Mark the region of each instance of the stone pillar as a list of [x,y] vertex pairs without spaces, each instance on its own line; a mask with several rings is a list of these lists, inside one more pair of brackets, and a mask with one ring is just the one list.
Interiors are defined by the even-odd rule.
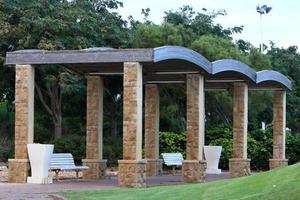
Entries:
[[270,169],[273,169],[279,167],[283,167],[288,165],[288,161],[285,157],[285,139],[286,135],[285,131],[286,127],[286,91],[276,91],[274,92],[273,119],[273,159],[269,159],[269,165]]
[[86,151],[86,159],[82,159],[83,165],[90,167],[88,170],[83,171],[83,178],[90,179],[98,179],[105,178],[106,164],[106,160],[103,160],[103,126],[103,91],[104,87],[102,78],[98,76],[87,76],[87,128]]
[[119,187],[141,187],[145,186],[146,161],[142,160],[142,104],[143,98],[142,65],[136,62],[125,62],[124,65],[124,78],[123,82],[124,88],[123,95],[123,160],[118,160],[119,166],[118,181]]
[[8,181],[16,183],[26,183],[27,178],[29,175],[30,170],[30,166],[28,158],[27,148],[27,144],[33,143],[33,139],[34,131],[33,133],[34,117],[34,77],[35,71],[33,66],[29,65],[16,65],[15,95],[15,159],[8,159],[9,165],[9,172]]
[[157,85],[155,84],[147,84],[145,87],[145,159],[147,160],[146,175],[149,176],[161,175],[162,169],[162,162],[159,158],[159,90]]
[[186,160],[183,161],[182,172],[182,182],[203,182],[205,177],[206,163],[203,157],[204,138],[205,124],[205,116],[204,95],[205,97],[204,88],[204,76],[197,74],[188,74],[187,77],[186,89],[187,91],[187,143]]
[[239,177],[243,176],[250,175],[251,171],[250,170],[250,159],[247,159],[247,136],[248,114],[248,85],[245,83],[234,83],[234,98],[233,121],[233,158],[229,160],[229,169],[231,177]]

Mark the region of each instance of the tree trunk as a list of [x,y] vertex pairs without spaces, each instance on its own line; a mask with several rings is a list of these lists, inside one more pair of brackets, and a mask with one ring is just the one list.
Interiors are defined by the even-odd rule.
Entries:
[[110,126],[110,130],[111,136],[112,138],[116,138],[117,134],[117,120],[114,114],[111,115]]
[[62,135],[62,117],[61,104],[62,96],[58,79],[57,78],[57,82],[53,82],[50,86],[50,84],[46,84],[46,88],[45,88],[42,93],[42,88],[37,84],[35,84],[35,87],[40,100],[42,104],[46,110],[50,115],[54,126],[54,138],[56,139],[61,137]]
[[60,112],[60,116],[56,116],[58,117],[58,120],[52,123],[54,123],[54,135],[55,139],[60,138],[61,138],[62,134],[62,119],[61,114]]

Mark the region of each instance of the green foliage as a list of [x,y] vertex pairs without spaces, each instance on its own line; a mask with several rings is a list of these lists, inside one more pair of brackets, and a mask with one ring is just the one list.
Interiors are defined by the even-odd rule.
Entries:
[[160,132],[159,137],[160,153],[177,153],[175,152],[182,153],[185,158],[186,141],[186,133],[182,133],[166,132]]
[[180,30],[179,28],[171,24],[167,23],[161,25],[151,24],[153,23],[149,24],[141,24],[137,25],[136,29],[133,33],[131,39],[132,46],[135,48],[140,47],[146,48],[155,47],[166,45],[182,45],[183,43],[181,35]]
[[286,156],[288,160],[289,158],[289,164],[293,164],[299,162],[300,160],[300,135],[298,134],[294,134],[290,132],[287,132],[286,137]]
[[108,159],[107,162],[108,166],[117,166],[118,160],[120,160],[123,158],[122,155],[122,150],[123,146],[122,141],[123,143],[122,137],[116,138],[112,138],[104,137],[103,146],[104,144],[103,151],[103,157]]
[[207,145],[216,146],[222,146],[222,150],[221,155],[220,162],[219,164],[222,169],[228,169],[229,165],[229,159],[232,158],[232,140],[233,136],[232,134],[232,130],[223,125],[219,125],[221,126],[215,126],[210,128],[206,130],[205,137],[205,141]]
[[64,135],[64,137],[57,139],[56,138],[53,142],[54,146],[54,152],[57,153],[72,153],[73,156],[76,163],[80,163],[83,158],[84,160],[85,156],[85,155],[86,135],[70,134],[68,135]]
[[[231,91],[223,91],[225,92],[219,91],[210,91],[205,93],[205,102],[206,122],[205,126],[209,129],[213,128],[218,124],[223,124],[227,126],[228,127],[230,127],[232,123],[232,119],[233,101],[232,102],[233,96]],[[211,103],[214,102],[216,103]]]
[[177,132],[184,132],[186,129],[186,105],[185,86],[183,85],[163,85],[161,86],[160,87],[160,130],[164,132],[164,131]]
[[[256,70],[269,69],[278,70],[292,79],[293,83],[293,90],[287,94],[287,124],[294,134],[300,131],[300,56],[295,45],[286,49],[278,48],[272,43],[271,48],[266,55],[261,53],[247,41],[240,40],[234,43],[231,38],[232,34],[241,32],[244,27],[240,26],[224,29],[221,25],[215,23],[215,18],[227,15],[225,10],[210,12],[203,8],[201,12],[196,12],[189,6],[184,6],[178,10],[165,12],[163,24],[155,24],[147,19],[151,10],[147,9],[141,10],[145,17],[144,22],[135,21],[131,16],[129,23],[124,20],[114,11],[123,4],[116,0],[98,0],[84,1],[80,0],[68,1],[0,0],[0,101],[6,104],[0,103],[0,132],[11,141],[14,129],[14,113],[13,109],[14,93],[14,69],[3,65],[6,52],[11,44],[16,50],[41,48],[48,50],[71,49],[80,49],[99,46],[105,46],[117,48],[146,47],[154,47],[166,45],[179,45],[191,48],[200,53],[212,61],[219,59],[234,59],[242,61]],[[84,141],[86,129],[86,91],[84,78],[72,74],[58,66],[45,66],[45,68],[36,68],[36,83],[46,97],[45,102],[49,105],[56,105],[49,110],[55,111],[56,116],[63,117],[61,122],[63,137],[55,142],[59,151],[74,153],[77,161],[84,157]],[[160,99],[161,103],[160,112],[161,151],[184,152],[185,148],[186,112],[186,98],[184,85],[165,85],[160,87]],[[206,92],[206,143],[213,145],[223,145],[221,164],[222,168],[228,168],[228,160],[231,156],[232,142],[232,131],[228,127],[232,127],[232,91],[227,92]],[[272,92],[249,92],[249,136],[248,140],[249,154],[255,169],[264,169],[271,154],[270,145],[271,136],[269,130],[262,132],[258,129],[262,120],[268,124],[272,124]],[[104,110],[104,154],[113,164],[121,157],[122,147],[121,143],[122,133],[122,105],[123,99],[122,77],[105,79]],[[53,125],[48,122],[53,122],[52,114],[46,111],[40,97],[35,104],[35,142],[47,143],[53,140]],[[289,133],[287,137],[287,156],[292,164],[300,159],[299,154],[299,136]],[[11,145],[5,138],[2,143]],[[10,154],[6,150],[5,157]],[[52,93],[52,98],[46,95]]]
[[231,40],[226,38],[222,38],[214,35],[204,35],[193,41],[190,47],[194,50],[201,53],[204,56],[211,61],[214,61],[220,59],[234,59],[238,60],[242,62],[247,62],[247,60],[245,57],[235,44],[233,44]]
[[2,135],[0,137],[0,162],[7,162],[8,158],[9,158],[13,157],[14,153],[14,143],[12,139],[12,138]]
[[292,80],[293,86],[293,90],[287,93],[287,126],[294,132],[300,132],[300,55],[297,51],[297,46],[292,46],[286,49],[275,47],[273,44],[268,54],[271,58],[272,69],[277,70],[287,76]]
[[269,165],[269,159],[272,158],[272,149],[273,151],[272,144],[272,129],[266,129],[265,131],[258,129],[253,131],[248,134],[247,143],[248,143],[247,148],[248,152],[248,156],[251,160],[251,168],[255,170],[264,170],[268,169]]

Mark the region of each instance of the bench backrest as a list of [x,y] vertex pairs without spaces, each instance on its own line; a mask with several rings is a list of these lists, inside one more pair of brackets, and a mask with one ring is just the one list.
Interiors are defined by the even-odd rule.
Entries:
[[183,157],[181,153],[162,153],[162,155],[165,165],[170,166],[171,166],[178,165],[176,166],[182,165]]
[[53,153],[51,159],[50,165],[49,168],[60,168],[75,167],[75,165],[73,157],[71,153]]

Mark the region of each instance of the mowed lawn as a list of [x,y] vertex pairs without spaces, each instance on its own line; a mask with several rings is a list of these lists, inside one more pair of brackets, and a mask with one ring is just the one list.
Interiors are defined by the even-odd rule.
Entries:
[[156,186],[139,189],[116,189],[102,190],[74,191],[64,192],[59,194],[73,200],[90,200],[98,199],[121,200],[132,200],[136,199],[141,200],[155,199],[156,200],[160,199],[164,200],[171,199],[177,200],[210,199],[214,200],[223,199],[242,199],[285,200],[300,199],[300,164],[297,164],[284,168],[257,174],[249,177],[244,177],[236,179],[216,181],[208,183],[198,184],[185,184],[165,186]]

